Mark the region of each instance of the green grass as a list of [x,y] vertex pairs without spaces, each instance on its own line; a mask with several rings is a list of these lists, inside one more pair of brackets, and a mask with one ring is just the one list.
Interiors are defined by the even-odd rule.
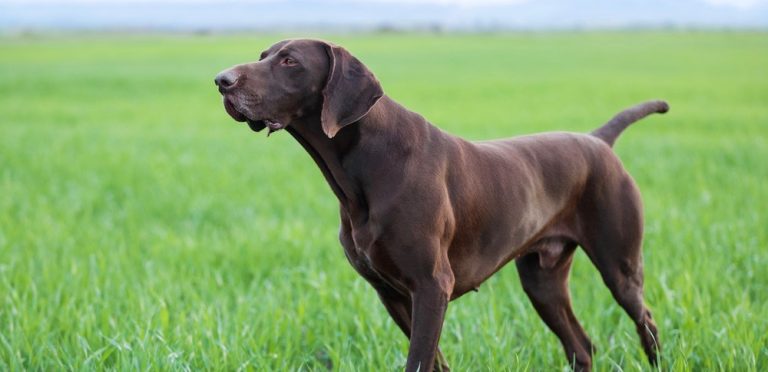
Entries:
[[[212,80],[217,72],[233,64],[256,59],[260,51],[282,36],[110,36],[0,38],[0,370],[238,370],[398,370],[404,366],[407,344],[369,287],[349,266],[337,241],[338,216],[336,200],[308,155],[285,132],[266,138],[227,118]],[[434,35],[411,34],[323,36],[347,47],[375,72],[389,95],[451,133],[476,140],[550,130],[590,131],[623,107],[651,98],[666,98],[673,108],[667,116],[654,116],[629,129],[615,148],[643,191],[646,219],[645,254],[646,296],[660,329],[665,370],[768,370],[768,192],[768,35],[760,33],[618,33]],[[566,365],[559,343],[538,318],[521,289],[514,268],[509,266],[472,293],[451,304],[440,345],[456,371],[565,369]],[[571,281],[575,311],[598,348],[596,370],[648,370],[633,325],[612,299],[588,259],[578,253]]]

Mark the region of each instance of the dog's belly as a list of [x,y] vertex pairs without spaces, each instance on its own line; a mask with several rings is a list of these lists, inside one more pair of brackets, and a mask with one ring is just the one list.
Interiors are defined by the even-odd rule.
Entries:
[[470,163],[474,166],[463,170],[460,174],[449,182],[454,190],[453,206],[456,223],[454,236],[449,249],[449,256],[456,281],[454,296],[459,296],[469,290],[474,289],[508,262],[526,253],[532,244],[543,238],[568,238],[572,231],[567,220],[583,190],[589,173],[589,158],[593,148],[591,139],[584,139],[582,135],[566,133],[552,133],[478,144]]
[[457,233],[449,249],[449,257],[455,280],[454,298],[476,288],[510,261],[526,253],[530,245],[548,233],[551,222],[557,219],[559,213],[563,208],[562,204],[552,203],[548,206],[540,209],[535,208],[513,212],[509,210],[497,210],[494,218],[483,226],[475,230],[476,234],[466,234],[460,224],[456,226]]

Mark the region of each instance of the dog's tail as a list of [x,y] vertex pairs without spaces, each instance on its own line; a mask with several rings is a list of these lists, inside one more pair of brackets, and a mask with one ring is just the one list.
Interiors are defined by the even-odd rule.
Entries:
[[592,135],[601,139],[606,142],[609,146],[613,146],[614,142],[618,137],[629,125],[653,113],[665,113],[669,110],[669,106],[665,101],[659,100],[652,100],[634,106],[624,110],[616,115],[609,121],[599,128],[591,132]]

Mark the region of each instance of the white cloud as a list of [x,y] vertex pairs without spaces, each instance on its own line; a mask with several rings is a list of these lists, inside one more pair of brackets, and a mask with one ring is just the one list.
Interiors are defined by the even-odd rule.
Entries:
[[490,5],[501,5],[520,4],[529,2],[531,0],[363,0],[362,2],[394,3],[406,4],[409,3],[435,4],[446,5],[475,6]]
[[[413,4],[426,4],[450,6],[465,8],[500,5],[511,5],[533,3],[533,0],[327,0],[336,3],[372,3],[400,5]],[[0,5],[5,4],[106,4],[156,3],[173,4],[217,3],[217,0],[0,0]],[[751,9],[768,6],[768,0],[696,0],[702,3],[706,3],[714,6],[738,9]],[[227,0],[223,3],[231,1],[241,3],[289,3],[291,0]],[[549,5],[557,5],[559,1],[567,2],[572,0],[560,0],[558,1],[548,1]],[[322,2],[319,0],[304,0],[310,2]]]
[[704,1],[712,5],[730,7],[742,9],[749,9],[768,4],[768,0],[706,0]]
[[[207,3],[216,3],[216,0],[0,0],[0,6],[4,3],[19,4],[99,4],[142,4],[151,3],[174,4],[184,4]],[[241,0],[244,2],[255,3],[278,2],[283,2],[287,0]]]
[[[531,0],[330,0],[333,2],[340,3],[344,2],[351,3],[381,3],[404,4],[414,3],[421,4],[450,5],[456,5],[464,7],[495,5],[501,5],[520,4],[529,2]],[[110,4],[151,3],[168,3],[172,4],[189,3],[216,3],[216,0],[0,0],[0,3],[29,4],[43,4],[47,3],[52,4]],[[250,3],[287,2],[290,0],[232,0],[237,2]],[[724,1],[722,0],[713,0],[716,1]],[[751,1],[749,0],[740,0],[743,1]]]

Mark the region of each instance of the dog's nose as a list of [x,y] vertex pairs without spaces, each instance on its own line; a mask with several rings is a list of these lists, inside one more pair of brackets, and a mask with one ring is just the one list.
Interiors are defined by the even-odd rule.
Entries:
[[228,70],[218,74],[215,78],[215,84],[221,89],[226,89],[230,88],[236,84],[240,76],[233,71]]

